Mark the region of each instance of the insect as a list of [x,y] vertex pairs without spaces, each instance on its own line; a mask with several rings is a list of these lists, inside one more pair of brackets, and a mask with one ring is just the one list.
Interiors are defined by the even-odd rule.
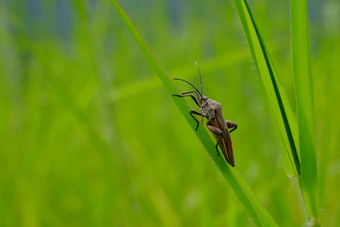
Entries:
[[[217,155],[219,156],[218,146],[222,152],[222,153],[229,164],[233,167],[235,166],[233,150],[233,146],[231,138],[230,133],[237,129],[237,123],[230,121],[224,119],[222,111],[222,104],[203,95],[202,82],[200,70],[197,62],[195,62],[199,73],[200,81],[200,91],[191,83],[183,79],[177,78],[173,79],[185,82],[194,88],[196,90],[185,92],[180,95],[172,95],[178,97],[191,97],[196,104],[200,107],[200,112],[193,110],[190,111],[190,114],[197,123],[196,132],[199,126],[199,121],[193,116],[196,115],[201,116],[201,121],[203,124],[203,118],[206,118],[207,120],[206,126],[212,133],[217,141],[216,145]],[[191,94],[196,93],[196,97]]]

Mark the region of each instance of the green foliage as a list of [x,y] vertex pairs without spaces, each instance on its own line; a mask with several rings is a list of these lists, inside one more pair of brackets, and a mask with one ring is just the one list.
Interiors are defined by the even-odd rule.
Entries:
[[[309,215],[313,225],[318,225],[319,221],[318,216],[319,212],[317,202],[317,166],[315,146],[315,142],[313,94],[310,61],[307,1],[291,2],[291,16],[293,56],[293,65],[296,88],[296,94],[298,111],[298,125],[299,133],[297,134],[297,124],[294,115],[281,85],[278,80],[271,60],[269,56],[248,4],[246,0],[235,0],[237,8],[250,49],[263,85],[273,118],[277,124],[282,141],[285,146],[281,148],[283,160],[288,174],[301,177],[303,196]],[[300,161],[298,151],[299,149],[301,154],[302,172],[300,169]]]
[[[228,180],[232,188],[256,223],[260,226],[277,226],[275,222],[255,196],[252,191],[235,168],[231,168],[222,157],[224,157],[220,153],[220,157],[216,156],[216,151],[214,143],[205,129],[201,126],[196,132],[198,137],[221,172],[224,177]],[[111,2],[136,41],[152,67],[155,70],[169,92],[169,94],[181,94],[179,89],[176,88],[173,81],[158,59],[149,45],[128,16],[121,7],[117,1],[113,0]],[[194,131],[196,127],[196,123],[189,114],[191,108],[185,99],[174,97],[174,100],[187,121],[191,126]]]
[[300,174],[300,162],[297,150],[297,127],[295,118],[284,91],[278,79],[274,68],[258,29],[256,26],[255,21],[252,15],[249,7],[247,1],[243,0],[235,0],[235,2],[240,19],[256,66],[261,80],[261,83],[265,92],[267,101],[269,105],[273,120],[277,125],[280,137],[282,141],[281,151],[283,160],[287,173],[295,176]]
[[301,177],[303,194],[305,203],[310,217],[311,217],[313,225],[319,225],[319,219],[317,173],[317,165],[315,133],[313,87],[313,83],[311,75],[310,56],[308,20],[308,16],[307,1],[291,1],[291,16],[292,38],[293,68],[295,81],[299,131],[300,148],[301,158]]
[[[190,126],[153,70],[112,5],[110,1],[26,1],[0,1],[0,226],[219,226],[253,226],[257,224],[232,189],[219,170]],[[279,226],[303,225],[307,219],[296,193],[296,185],[286,175],[275,131],[278,127],[272,121],[267,99],[250,54],[233,1],[120,1],[171,76],[184,78],[198,86],[199,80],[194,61],[198,60],[202,72],[204,93],[223,104],[224,118],[238,123],[238,128],[232,135],[237,169],[225,173],[233,174],[236,180],[244,179]],[[320,195],[319,199],[320,223],[326,226],[339,226],[340,153],[338,140],[340,133],[339,114],[340,80],[339,73],[340,5],[338,1],[311,1],[309,7],[311,50],[311,75],[313,82],[315,125],[315,136]],[[295,85],[293,75],[290,39],[289,2],[259,0],[249,2],[257,26],[295,115],[299,109],[295,100]],[[189,88],[184,84],[178,84],[183,92]],[[224,160],[214,154],[213,158],[218,159],[227,168]],[[300,167],[303,175],[303,159]]]

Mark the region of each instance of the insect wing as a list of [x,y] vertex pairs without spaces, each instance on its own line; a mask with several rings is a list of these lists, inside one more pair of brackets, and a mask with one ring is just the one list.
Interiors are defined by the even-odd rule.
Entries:
[[214,114],[216,126],[220,128],[223,132],[223,138],[221,138],[219,145],[220,149],[221,149],[224,156],[228,163],[233,167],[235,166],[234,159],[233,146],[231,138],[230,133],[224,119],[222,114],[221,111],[214,111]]
[[225,156],[227,156],[226,158],[229,164],[234,167],[235,166],[234,159],[233,146],[230,134],[228,130],[227,131],[227,132],[223,139],[224,146],[226,147],[226,151]]

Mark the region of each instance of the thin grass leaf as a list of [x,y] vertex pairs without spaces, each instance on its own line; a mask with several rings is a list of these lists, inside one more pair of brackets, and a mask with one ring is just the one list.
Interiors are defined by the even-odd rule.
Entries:
[[[274,220],[256,197],[250,188],[246,183],[236,168],[230,167],[223,158],[217,156],[214,143],[204,127],[200,126],[195,132],[199,139],[206,149],[213,160],[236,194],[257,225],[262,226],[277,226]],[[136,27],[117,1],[111,0],[112,3],[122,20],[127,27],[150,64],[156,72],[159,77],[170,94],[180,94],[179,90],[165,69],[157,58],[153,51]],[[174,101],[194,131],[196,124],[188,113],[192,109],[185,99],[174,98]]]
[[307,1],[303,0],[301,1],[290,1],[291,7],[291,18],[292,40],[293,68],[295,81],[297,105],[298,119],[301,162],[301,176],[303,196],[307,210],[313,225],[318,225],[319,222],[318,217],[319,217],[317,193],[317,164],[315,138],[314,108],[312,88],[312,83],[310,59],[309,32],[308,27],[308,14]]
[[235,2],[245,35],[255,63],[266,97],[270,110],[272,116],[277,125],[281,140],[281,151],[286,171],[288,175],[300,175],[300,163],[298,151],[299,146],[298,143],[297,126],[295,117],[282,87],[280,84],[266,48],[257,28],[249,7],[245,0],[235,0]]

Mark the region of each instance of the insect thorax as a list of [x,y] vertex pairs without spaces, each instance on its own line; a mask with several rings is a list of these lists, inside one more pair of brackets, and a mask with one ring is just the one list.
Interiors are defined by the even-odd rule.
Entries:
[[213,119],[214,117],[214,111],[217,110],[222,109],[222,105],[214,100],[210,99],[207,100],[202,103],[202,104],[201,108],[205,115],[208,119]]
[[213,108],[211,108],[211,104],[210,106],[208,102],[204,102],[201,107],[202,110],[204,114],[208,119],[212,119],[214,115],[213,114]]

